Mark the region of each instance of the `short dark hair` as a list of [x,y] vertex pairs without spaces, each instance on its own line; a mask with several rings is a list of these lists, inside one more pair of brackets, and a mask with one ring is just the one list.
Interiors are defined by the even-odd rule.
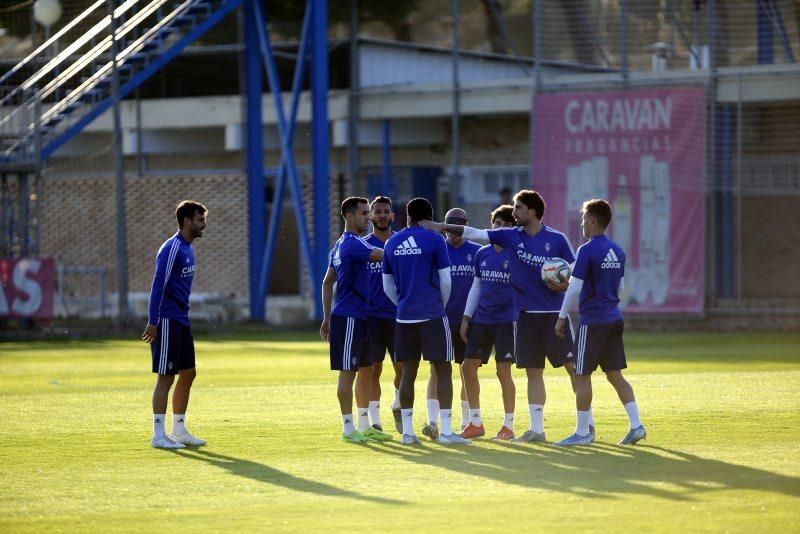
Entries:
[[516,224],[513,215],[513,207],[509,205],[502,205],[494,209],[491,213],[490,222],[493,223],[497,219],[507,223]]
[[371,209],[373,204],[380,203],[387,204],[391,207],[392,206],[392,202],[390,198],[386,196],[377,196],[371,201],[370,206]]
[[605,229],[609,224],[612,218],[612,209],[610,205],[606,200],[600,199],[592,199],[583,203],[582,212],[586,213],[594,217],[600,226]]
[[544,216],[546,205],[544,200],[538,192],[531,190],[520,190],[513,198],[514,202],[519,201],[525,205],[529,209],[534,210],[538,219],[541,220]]
[[209,210],[202,204],[192,200],[183,200],[177,205],[175,213],[179,229],[181,230],[184,218],[192,219],[196,213],[205,214]]
[[340,213],[344,219],[347,213],[352,213],[356,210],[358,205],[363,203],[369,205],[369,201],[365,198],[361,197],[347,197],[342,203]]
[[417,197],[412,199],[407,203],[406,208],[407,217],[409,222],[418,222],[424,220],[431,220],[433,217],[433,209],[431,203],[426,199],[421,197]]

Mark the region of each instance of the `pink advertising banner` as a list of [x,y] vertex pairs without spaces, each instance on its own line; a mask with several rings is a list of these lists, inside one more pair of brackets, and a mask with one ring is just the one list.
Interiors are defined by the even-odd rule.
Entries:
[[585,241],[581,235],[579,210],[585,200],[602,197],[611,203],[614,213],[608,233],[626,252],[625,285],[622,301],[624,310],[639,312],[701,312],[704,300],[704,238],[705,232],[704,189],[705,133],[705,98],[703,89],[683,87],[576,93],[538,94],[534,99],[533,164],[533,187],[542,194],[547,204],[544,223],[566,233],[576,247]]

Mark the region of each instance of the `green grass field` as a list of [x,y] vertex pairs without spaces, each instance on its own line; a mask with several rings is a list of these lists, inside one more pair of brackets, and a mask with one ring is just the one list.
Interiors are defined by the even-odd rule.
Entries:
[[[448,448],[429,442],[412,449],[393,443],[362,446],[341,443],[334,374],[328,370],[327,346],[312,333],[249,335],[241,339],[197,336],[198,374],[187,420],[190,430],[210,441],[205,448],[172,452],[150,448],[150,398],[153,382],[148,348],[137,340],[15,343],[0,343],[0,531],[152,531],[156,529],[320,531],[324,530],[415,531],[574,530],[609,531],[752,531],[796,532],[800,530],[800,334],[629,334],[626,339],[630,368],[626,374],[635,389],[649,437],[643,445],[628,448],[615,445],[627,430],[627,419],[609,384],[596,375],[594,408],[599,439],[593,446],[566,450],[554,446],[502,444],[481,440],[471,447]],[[566,436],[574,430],[574,399],[564,371],[547,370],[546,432],[552,441]],[[493,365],[484,369],[482,397],[487,433],[495,433],[503,419]],[[528,419],[523,377],[517,370],[517,432],[526,430]],[[383,420],[391,429],[390,376],[384,376]],[[417,413],[424,413],[424,384],[417,384]]]

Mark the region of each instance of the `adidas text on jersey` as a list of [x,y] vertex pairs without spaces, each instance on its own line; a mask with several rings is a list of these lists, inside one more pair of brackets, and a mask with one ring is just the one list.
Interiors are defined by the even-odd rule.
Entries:
[[412,235],[402,242],[394,252],[394,256],[407,255],[422,255],[422,249],[418,247],[418,246]]
[[616,254],[613,249],[609,249],[609,250],[602,264],[601,263],[601,268],[606,269],[613,268],[617,268],[617,269],[621,268],[621,264]]

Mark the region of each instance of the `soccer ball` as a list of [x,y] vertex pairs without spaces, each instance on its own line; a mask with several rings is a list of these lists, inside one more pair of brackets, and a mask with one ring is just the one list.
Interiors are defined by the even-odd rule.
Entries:
[[561,285],[564,282],[568,281],[571,273],[569,265],[563,258],[553,258],[552,259],[545,261],[541,269],[541,278],[545,283],[550,282],[557,285]]

